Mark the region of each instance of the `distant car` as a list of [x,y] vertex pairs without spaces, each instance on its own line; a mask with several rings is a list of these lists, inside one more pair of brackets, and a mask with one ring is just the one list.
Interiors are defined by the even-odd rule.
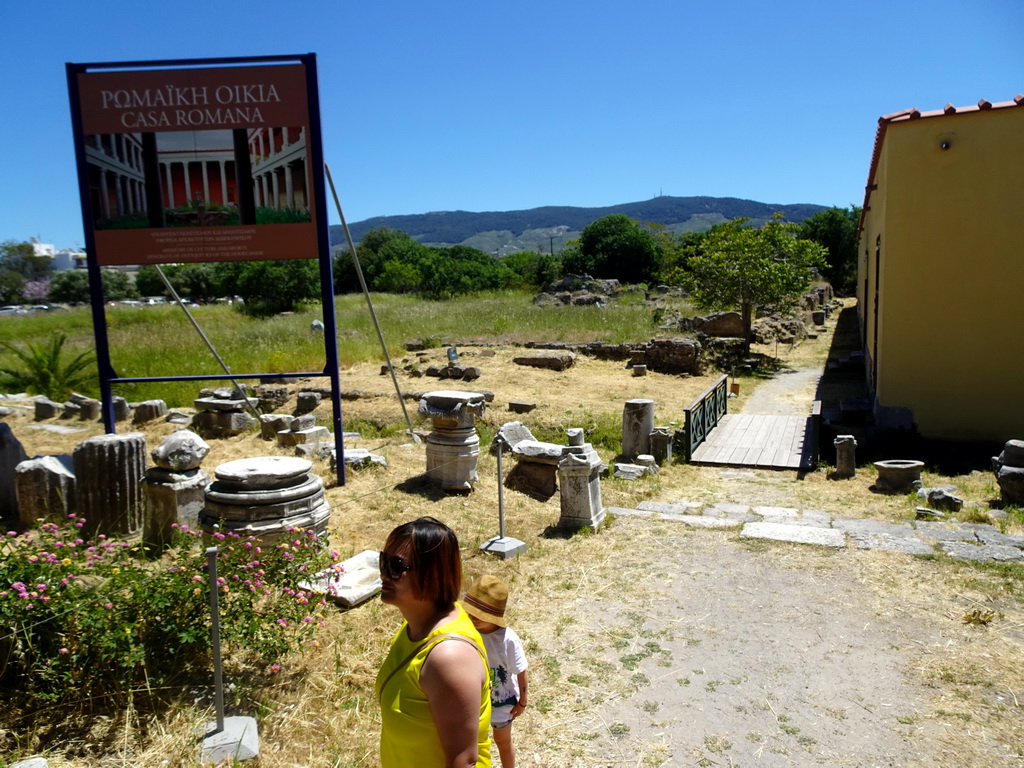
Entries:
[[33,305],[29,307],[28,312],[46,311],[50,311],[50,306],[43,304],[41,305]]
[[20,314],[24,314],[27,312],[22,307],[15,305],[7,305],[0,308],[0,314],[5,315]]
[[122,300],[118,303],[124,306],[137,307],[143,306],[140,301],[134,300]]

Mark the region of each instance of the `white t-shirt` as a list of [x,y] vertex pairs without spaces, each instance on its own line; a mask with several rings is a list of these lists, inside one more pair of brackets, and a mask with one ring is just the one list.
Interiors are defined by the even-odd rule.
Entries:
[[520,692],[517,675],[527,670],[527,663],[522,642],[512,628],[500,628],[493,632],[481,635],[486,651],[490,670],[492,689],[492,724],[503,724],[509,722],[511,709],[518,701]]

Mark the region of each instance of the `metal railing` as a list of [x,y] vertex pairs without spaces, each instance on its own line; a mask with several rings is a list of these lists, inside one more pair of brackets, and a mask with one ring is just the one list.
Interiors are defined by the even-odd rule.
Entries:
[[727,412],[728,392],[728,375],[724,374],[692,402],[685,410],[685,460],[689,462],[697,448]]

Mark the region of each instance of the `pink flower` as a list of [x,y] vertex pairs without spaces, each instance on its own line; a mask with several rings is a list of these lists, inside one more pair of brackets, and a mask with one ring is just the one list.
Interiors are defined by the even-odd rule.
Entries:
[[63,648],[59,649],[59,654],[64,655],[66,655],[70,653],[68,649],[66,648]]

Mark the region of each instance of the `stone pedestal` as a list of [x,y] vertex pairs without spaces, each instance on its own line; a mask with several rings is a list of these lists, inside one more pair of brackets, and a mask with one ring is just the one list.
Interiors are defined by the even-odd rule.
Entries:
[[576,529],[588,527],[596,532],[607,515],[601,499],[600,480],[601,460],[590,444],[584,444],[580,446],[571,446],[568,453],[562,458],[558,465],[558,480],[560,491],[560,515],[558,527],[565,529]]
[[14,481],[20,525],[26,529],[34,527],[40,519],[50,522],[65,521],[68,514],[75,511],[76,482],[74,473],[57,456],[45,456],[20,462],[16,467]]
[[199,523],[199,517],[205,507],[205,490],[210,481],[208,474],[199,468],[177,472],[154,466],[145,472],[144,487],[147,502],[143,538],[145,543],[159,549],[171,544],[173,532],[172,525],[183,524],[197,530]]
[[475,429],[475,419],[483,415],[485,407],[485,397],[482,393],[443,390],[425,393],[419,403],[418,412],[420,416],[432,419],[433,430],[425,439],[426,447],[427,473],[435,484],[447,491],[470,491],[477,480],[477,464],[479,453],[479,438]]
[[839,435],[834,440],[834,444],[836,452],[836,468],[832,476],[834,479],[845,479],[854,477],[856,472],[856,463],[855,456],[857,444],[855,437],[852,435]]
[[88,439],[74,448],[73,458],[76,481],[76,500],[79,516],[84,517],[83,538],[101,534],[135,534],[140,528],[144,503],[142,484],[145,466],[146,438],[140,433],[98,435]]
[[215,468],[215,482],[207,486],[205,503],[199,522],[205,532],[231,532],[271,542],[288,535],[291,529],[298,528],[323,534],[326,530],[331,510],[325,498],[322,479],[310,472],[311,462],[302,458],[279,457],[259,457],[228,462]]
[[157,548],[163,548],[171,542],[174,524],[184,524],[194,529],[198,527],[198,518],[205,505],[205,489],[209,483],[209,476],[198,467],[211,449],[197,434],[187,431],[181,431],[165,437],[160,445],[150,453],[156,466],[146,471],[144,488],[147,500],[143,539],[148,544]]
[[654,401],[647,399],[633,399],[625,402],[624,406],[622,426],[622,456],[627,459],[634,459],[637,455],[650,453],[650,435],[654,427]]
[[667,427],[656,427],[650,434],[650,455],[654,456],[655,462],[659,465],[664,465],[671,464],[673,459],[672,450],[672,437],[671,430]]

